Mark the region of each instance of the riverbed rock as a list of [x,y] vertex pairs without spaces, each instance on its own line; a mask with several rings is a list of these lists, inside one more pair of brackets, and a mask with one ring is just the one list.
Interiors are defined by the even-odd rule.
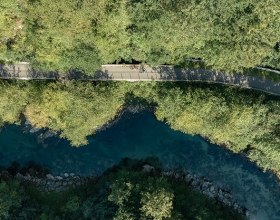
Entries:
[[29,132],[31,133],[35,133],[41,130],[42,129],[34,127],[30,129]]
[[47,173],[46,178],[51,180],[55,180],[54,176],[50,174],[48,174]]
[[143,166],[143,172],[147,172],[148,173],[153,171],[156,169],[154,167],[147,164]]
[[63,177],[59,176],[56,176],[55,179],[59,180],[63,180]]
[[187,174],[184,179],[185,182],[189,184],[193,179],[193,177],[189,174]]
[[[183,181],[190,186],[211,198],[215,199],[223,204],[231,207],[235,210],[245,215],[245,214],[249,215],[249,211],[244,207],[241,206],[234,201],[233,197],[230,191],[225,187],[216,185],[212,182],[203,177],[197,176],[190,173],[181,173],[170,170],[166,170],[161,172],[161,174],[170,178],[179,179]],[[70,187],[76,187],[87,183],[91,181],[95,181],[97,177],[81,177],[72,173],[64,173],[63,176],[54,176],[50,173],[42,178],[31,176],[28,174],[24,175],[17,173],[14,177],[19,180],[24,184],[37,186],[42,192],[49,192],[53,191],[60,192],[65,190]],[[142,169],[143,172],[147,172],[149,173],[155,170],[153,166],[145,164]],[[3,174],[1,171],[1,178]]]
[[43,139],[46,139],[52,137],[56,135],[55,133],[49,130],[48,130],[44,133],[43,134]]
[[25,119],[24,125],[25,125],[28,126],[26,125],[31,125],[31,122],[27,119]]
[[248,210],[246,208],[241,206],[234,201],[232,195],[229,190],[228,191],[226,187],[219,187],[217,186],[212,182],[203,177],[200,177],[196,175],[193,175],[187,172],[185,174],[177,173],[173,171],[166,171],[166,170],[162,172],[162,175],[166,176],[170,178],[174,178],[179,179],[178,175],[181,175],[181,179],[188,185],[189,185],[196,190],[206,195],[210,198],[216,199],[218,201],[226,205],[231,207],[238,212],[244,215],[250,213],[244,213]]

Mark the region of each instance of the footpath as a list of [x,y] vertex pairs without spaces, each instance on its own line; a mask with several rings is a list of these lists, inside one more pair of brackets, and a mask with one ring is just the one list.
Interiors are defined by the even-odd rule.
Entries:
[[188,69],[178,68],[168,65],[162,65],[155,67],[151,67],[147,65],[121,65],[117,64],[113,65],[103,65],[101,70],[95,72],[91,77],[78,72],[70,71],[67,75],[56,72],[40,72],[33,69],[31,67],[28,63],[19,63],[14,65],[0,65],[0,79],[42,80],[76,80],[99,81],[128,81],[132,82],[143,81],[193,81],[213,83],[226,84],[249,88],[265,92],[276,95],[280,95],[280,82],[275,82],[264,77],[258,76],[248,75],[237,73],[227,73],[213,70],[203,69]]

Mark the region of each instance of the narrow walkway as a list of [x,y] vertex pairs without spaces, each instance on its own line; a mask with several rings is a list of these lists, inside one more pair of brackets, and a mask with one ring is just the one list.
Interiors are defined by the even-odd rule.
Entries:
[[13,79],[11,78],[26,80],[30,80],[34,79],[39,80],[44,80],[48,79],[52,80],[59,79],[70,79],[94,81],[129,81],[133,82],[138,81],[199,81],[224,84],[229,84],[262,91],[272,94],[280,96],[280,83],[278,83],[260,76],[252,76],[233,73],[235,74],[230,74],[213,70],[199,69],[182,69],[167,65],[161,65],[154,68],[146,65],[103,65],[101,70],[96,72],[93,76],[87,76],[77,72],[69,72],[68,76],[54,72],[38,72],[32,69],[28,63],[20,63],[15,65],[5,65],[0,66],[0,79]]

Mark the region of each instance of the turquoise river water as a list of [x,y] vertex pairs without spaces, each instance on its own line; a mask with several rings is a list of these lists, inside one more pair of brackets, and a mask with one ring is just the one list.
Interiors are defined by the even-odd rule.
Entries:
[[68,141],[54,137],[47,139],[44,144],[39,144],[37,140],[37,135],[23,132],[22,127],[14,125],[6,125],[2,130],[0,134],[0,165],[4,166],[8,166],[12,161],[16,161],[22,164],[32,161],[48,167],[53,174],[57,175],[65,173],[77,173],[81,175],[95,175],[100,174],[105,170],[118,162],[125,157],[141,159],[151,156],[157,157],[165,168],[178,168],[187,170],[192,173],[203,176],[221,186],[224,186],[230,190],[238,203],[248,208],[252,216],[251,219],[262,220],[275,220],[280,219],[280,185],[273,174],[263,172],[256,166],[238,154],[234,154],[223,148],[209,143],[199,136],[192,136],[173,130],[165,123],[157,121],[153,114],[149,112],[144,112],[136,114],[126,114],[116,123],[109,128],[99,132],[93,137],[89,137],[89,145],[78,148],[71,147]]

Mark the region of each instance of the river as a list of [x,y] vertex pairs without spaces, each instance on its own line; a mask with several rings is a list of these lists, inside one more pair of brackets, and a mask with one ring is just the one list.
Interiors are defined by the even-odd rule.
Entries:
[[13,161],[16,161],[23,165],[29,161],[33,161],[49,168],[54,175],[59,175],[65,173],[75,173],[86,176],[89,175],[98,175],[108,168],[117,163],[124,157],[143,159],[150,156],[157,157],[164,168],[169,169],[179,168],[200,176],[203,176],[221,186],[225,187],[231,191],[235,200],[241,205],[249,209],[253,219],[260,220],[275,220],[280,219],[280,186],[275,176],[270,173],[264,173],[256,166],[238,154],[234,154],[223,148],[208,142],[199,136],[192,136],[173,130],[166,124],[157,120],[151,112],[144,112],[136,114],[126,114],[116,123],[109,128],[99,132],[95,135],[89,138],[89,145],[78,148],[71,147],[68,141],[56,137],[48,138],[43,144],[38,142],[37,134],[24,133],[21,126],[13,125],[5,125],[0,134],[0,165],[7,166]]

